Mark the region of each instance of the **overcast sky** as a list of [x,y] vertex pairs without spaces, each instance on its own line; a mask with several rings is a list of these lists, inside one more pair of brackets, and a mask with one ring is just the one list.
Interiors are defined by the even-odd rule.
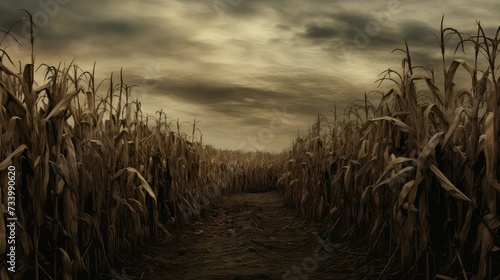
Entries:
[[[364,96],[364,92],[376,89],[374,82],[380,72],[389,68],[400,70],[402,53],[391,54],[392,49],[404,47],[404,38],[408,41],[415,64],[433,67],[440,73],[439,52],[435,39],[431,32],[438,32],[441,16],[445,14],[445,25],[466,32],[475,33],[477,19],[490,33],[499,26],[500,1],[486,0],[389,1],[281,0],[147,0],[140,1],[114,0],[43,0],[37,1],[15,0],[1,0],[0,5],[0,28],[5,30],[18,20],[27,16],[18,9],[26,9],[33,13],[38,29],[35,46],[36,63],[56,65],[60,62],[68,63],[75,58],[75,63],[85,70],[90,70],[95,61],[98,78],[103,79],[115,71],[115,78],[123,66],[125,82],[142,86],[143,90],[136,91],[145,113],[153,114],[161,108],[171,117],[186,121],[199,120],[205,143],[224,148],[261,149],[279,151],[289,146],[298,129],[306,131],[319,112],[326,115],[336,104],[339,112],[353,100]],[[16,62],[28,63],[29,42],[26,38],[26,25],[20,24],[13,30],[23,47],[18,47],[9,40],[5,40],[2,46]]]

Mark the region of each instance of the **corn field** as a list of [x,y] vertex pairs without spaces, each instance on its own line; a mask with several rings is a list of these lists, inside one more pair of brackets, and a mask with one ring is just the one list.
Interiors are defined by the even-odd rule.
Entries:
[[[124,84],[121,72],[119,81],[112,76],[98,84],[95,80],[95,68],[90,72],[81,70],[75,64],[68,67],[42,65],[46,82],[38,87],[34,80],[35,68],[34,59],[18,72],[7,66],[10,61],[8,54],[3,52],[0,62],[1,110],[0,115],[1,146],[0,179],[7,181],[5,171],[10,164],[18,169],[17,209],[18,269],[14,277],[28,279],[95,279],[104,271],[109,271],[113,263],[123,258],[123,252],[127,252],[161,233],[170,236],[175,227],[197,217],[224,193],[238,191],[229,187],[229,183],[243,180],[242,174],[259,175],[252,172],[265,170],[263,158],[249,169],[240,158],[234,166],[226,166],[224,155],[216,156],[213,148],[203,145],[201,132],[193,120],[191,136],[180,132],[181,122],[170,118],[161,110],[154,116],[143,115],[140,102],[131,98],[132,87]],[[7,211],[7,188],[1,187],[2,210],[0,232],[6,233],[4,215]],[[0,279],[13,278],[2,260]],[[0,240],[0,255],[6,254],[6,238]],[[265,181],[258,185],[269,185]]]
[[[433,69],[413,65],[409,47],[397,50],[404,54],[401,72],[390,69],[383,72],[379,82],[393,85],[376,106],[366,99],[355,101],[341,114],[335,113],[332,121],[319,114],[308,135],[298,135],[287,153],[278,154],[221,150],[205,144],[196,119],[190,124],[191,135],[181,132],[182,123],[160,111],[152,116],[143,114],[140,100],[133,100],[133,87],[123,82],[123,74],[99,82],[95,81],[95,69],[85,71],[72,64],[67,67],[35,64],[34,58],[20,70],[15,67],[5,50],[0,58],[0,172],[0,182],[7,182],[7,168],[12,165],[18,170],[16,194],[17,238],[17,271],[15,275],[8,271],[2,258],[0,279],[95,279],[110,271],[114,264],[124,260],[124,255],[159,235],[171,237],[177,228],[203,216],[203,212],[228,193],[257,192],[279,187],[287,204],[300,210],[306,218],[321,222],[328,235],[345,236],[366,244],[368,254],[377,251],[387,258],[387,265],[379,278],[428,279],[491,279],[499,274],[500,246],[499,174],[500,82],[496,60],[499,50],[500,28],[489,38],[479,24],[475,35],[463,34],[452,28],[445,28],[441,21],[441,31],[436,37],[442,57],[442,85],[436,84]],[[457,36],[460,42],[456,49],[471,48],[474,55],[470,61],[455,59],[449,62],[445,44],[450,36]],[[0,234],[5,235],[8,189],[1,186]],[[454,83],[456,73],[463,70],[470,76],[469,89],[457,90]],[[34,82],[36,68],[44,72],[44,82],[40,85]],[[5,256],[8,246],[5,238],[0,238],[0,255]],[[478,69],[484,63],[486,70]]]
[[[413,65],[409,48],[396,50],[404,53],[401,72],[390,69],[381,74],[380,82],[391,83],[392,89],[385,93],[376,106],[366,99],[353,102],[342,115],[334,112],[334,121],[320,115],[308,135],[300,136],[294,141],[284,174],[280,179],[285,198],[290,206],[297,207],[309,218],[324,221],[327,232],[351,237],[367,244],[367,255],[373,251],[383,251],[388,257],[386,276],[395,271],[404,279],[419,278],[426,279],[491,279],[500,273],[500,212],[498,208],[500,187],[499,178],[500,79],[496,62],[499,53],[500,27],[493,36],[488,38],[480,24],[475,35],[465,35],[452,28],[444,28],[442,21],[440,33],[436,36],[442,56],[443,85],[436,84],[433,69]],[[472,47],[474,56],[471,61],[455,59],[448,63],[445,42],[452,36],[457,36],[460,42],[457,48]],[[458,69],[465,70],[469,77],[468,89],[456,90],[454,81]],[[486,64],[487,70],[477,69],[480,63]]]

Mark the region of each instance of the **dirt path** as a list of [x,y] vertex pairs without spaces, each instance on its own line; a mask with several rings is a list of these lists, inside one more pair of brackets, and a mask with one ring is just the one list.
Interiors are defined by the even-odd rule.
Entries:
[[379,273],[381,263],[362,264],[364,257],[363,251],[358,252],[346,244],[338,243],[320,238],[318,224],[306,225],[297,211],[285,207],[279,192],[249,193],[226,196],[222,205],[209,213],[207,218],[180,232],[179,240],[172,244],[157,242],[140,249],[141,252],[131,258],[131,263],[137,264],[127,269],[114,279],[126,279],[125,273],[135,275],[127,279],[180,279],[206,280],[287,279],[362,279],[367,275],[374,275],[376,269]]

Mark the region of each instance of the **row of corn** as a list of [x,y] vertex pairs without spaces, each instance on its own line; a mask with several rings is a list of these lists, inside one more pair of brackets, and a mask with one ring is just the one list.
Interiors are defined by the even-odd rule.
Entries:
[[[377,106],[367,99],[354,101],[342,114],[336,114],[329,120],[320,114],[307,135],[296,137],[280,183],[288,204],[299,209],[309,218],[324,222],[326,232],[363,241],[367,246],[366,256],[382,251],[387,258],[387,265],[379,278],[394,277],[428,279],[492,279],[500,274],[500,211],[498,205],[500,201],[500,148],[500,79],[495,61],[500,50],[500,27],[493,36],[488,38],[480,24],[476,34],[468,35],[451,28],[444,28],[441,21],[441,31],[436,37],[442,57],[442,84],[435,81],[433,69],[414,65],[408,47],[397,50],[404,54],[401,72],[390,69],[383,72],[380,81],[390,85],[391,89],[383,94]],[[455,49],[472,55],[470,60],[456,59],[449,61],[446,43],[452,36],[459,42]],[[467,76],[467,88],[457,89],[454,84],[459,74]]]
[[195,140],[200,131],[193,121],[191,135],[181,132],[180,123],[169,118],[161,111],[152,116],[143,115],[140,102],[132,99],[131,87],[113,76],[101,83],[96,83],[94,71],[82,71],[77,66],[61,67],[45,66],[45,79],[43,85],[37,85],[34,80],[35,69],[34,60],[17,73],[8,66],[10,59],[5,52],[0,61],[0,182],[7,182],[7,168],[12,165],[17,169],[16,194],[16,274],[9,272],[6,264],[7,258],[6,227],[8,190],[3,184],[0,193],[1,208],[0,223],[0,279],[95,279],[111,271],[116,262],[124,260],[123,255],[159,234],[171,237],[176,227],[198,217],[225,193],[250,189],[250,185],[243,185],[243,180],[250,180],[262,187],[267,182],[252,179],[251,175],[277,181],[277,175],[260,173],[268,170],[265,156],[257,156],[259,163],[247,168],[242,155],[219,151],[203,144],[201,135]]

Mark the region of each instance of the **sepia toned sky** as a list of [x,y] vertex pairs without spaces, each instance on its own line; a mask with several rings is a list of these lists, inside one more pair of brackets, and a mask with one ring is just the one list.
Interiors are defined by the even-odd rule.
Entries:
[[[353,100],[376,88],[377,75],[388,68],[401,70],[402,53],[390,54],[394,48],[403,48],[405,37],[409,45],[414,64],[433,67],[440,73],[440,53],[433,33],[438,33],[441,16],[445,15],[445,26],[455,28],[463,32],[475,33],[478,20],[491,36],[499,25],[500,1],[484,0],[469,1],[461,0],[414,1],[408,0],[373,1],[299,0],[145,0],[141,1],[93,0],[82,1],[70,0],[5,0],[0,2],[0,30],[7,30],[14,22],[27,17],[20,9],[26,9],[33,13],[37,31],[35,45],[36,64],[56,65],[73,61],[85,70],[91,70],[95,61],[99,81],[109,76],[113,71],[116,78],[122,66],[126,83],[142,86],[134,92],[141,102],[143,111],[152,115],[163,108],[168,117],[191,122],[196,118],[205,142],[221,148],[279,151],[289,146],[298,129],[305,132],[319,113],[330,117],[336,103],[339,113]],[[26,24],[21,22],[12,31],[23,47],[19,46],[7,37],[1,45],[15,62],[29,63],[29,45]]]

